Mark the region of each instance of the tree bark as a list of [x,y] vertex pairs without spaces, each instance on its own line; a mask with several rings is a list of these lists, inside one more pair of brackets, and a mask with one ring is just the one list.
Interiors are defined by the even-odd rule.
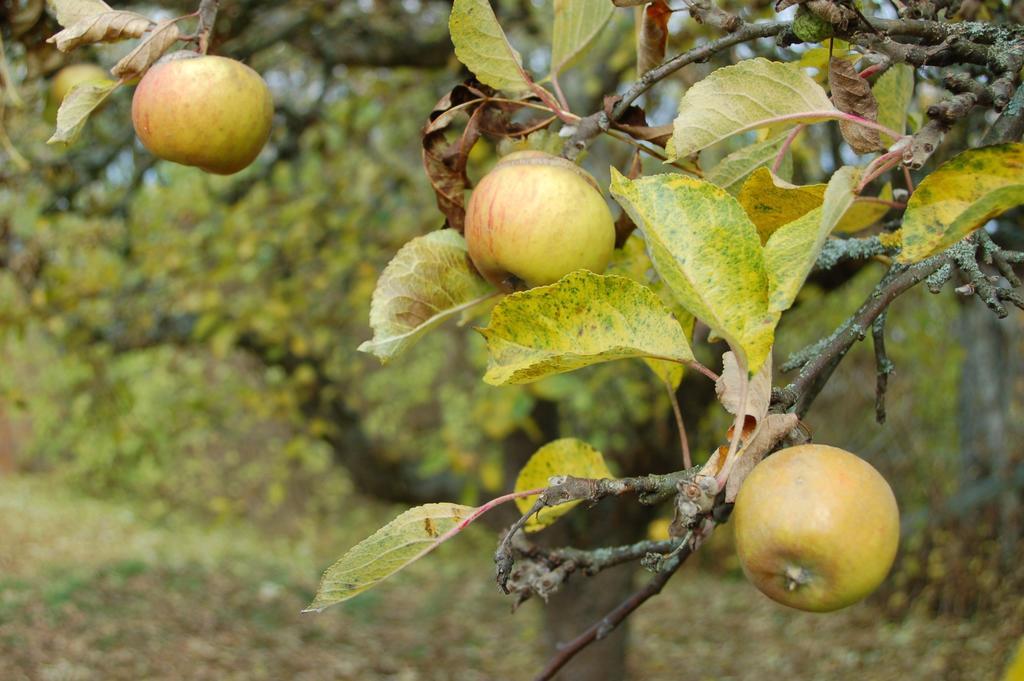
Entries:
[[[593,577],[577,574],[544,605],[546,638],[550,644],[549,654],[553,655],[560,645],[572,640],[611,611],[634,592],[636,565],[628,564],[606,570]],[[647,520],[645,510],[630,502],[611,499],[603,502],[575,522],[560,521],[567,524],[554,540],[565,546],[592,547],[630,543],[642,538]],[[557,681],[621,681],[628,678],[626,667],[630,620],[626,619],[606,637],[589,645],[573,658],[556,676]]]

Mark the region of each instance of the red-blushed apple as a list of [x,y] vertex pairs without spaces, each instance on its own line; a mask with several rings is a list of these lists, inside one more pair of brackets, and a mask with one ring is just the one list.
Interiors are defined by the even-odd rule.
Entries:
[[759,590],[777,602],[802,610],[826,613],[858,602],[877,588],[892,567],[899,541],[899,511],[892,490],[884,478],[867,462],[844,450],[824,445],[803,445],[782,450],[757,465],[741,485],[733,513],[737,550],[745,575]]
[[232,174],[246,167],[255,159],[269,138],[273,113],[272,97],[265,82],[257,72],[239,61],[217,56],[200,56],[182,57],[174,53],[175,58],[159,62],[146,73],[135,90],[132,106],[132,118],[136,134],[150,152],[163,159],[200,168],[211,173]]
[[607,266],[614,248],[615,230],[611,213],[594,178],[568,160],[537,151],[523,151],[507,155],[481,180],[471,195],[466,214],[465,236],[470,257],[483,276],[493,283],[506,289],[521,281],[530,287],[551,284],[575,269],[587,269],[600,274]]

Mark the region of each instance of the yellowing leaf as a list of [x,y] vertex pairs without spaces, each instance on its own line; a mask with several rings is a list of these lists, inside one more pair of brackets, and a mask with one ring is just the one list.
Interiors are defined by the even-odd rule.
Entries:
[[490,354],[488,369],[484,377],[485,382],[494,385],[529,383],[553,374],[567,372],[597,363],[626,358],[651,357],[686,362],[694,359],[689,344],[679,323],[650,288],[621,276],[595,274],[584,269],[567,275],[554,284],[535,288],[508,296],[495,307],[488,327],[479,329],[486,340]]
[[662,360],[644,358],[644,362],[653,373],[662,381],[668,384],[673,388],[678,388],[682,381],[685,371],[683,366],[679,364]]
[[780,227],[802,216],[821,205],[825,193],[826,185],[820,184],[801,186],[794,185],[777,178],[768,168],[762,167],[754,171],[744,184],[739,193],[738,199],[758,231],[762,243],[766,243],[769,237]]
[[671,160],[691,155],[732,135],[757,128],[785,123],[793,125],[836,117],[837,111],[821,87],[794,65],[757,58],[745,60],[735,65],[718,69],[689,89],[683,97],[674,124],[674,132],[667,148]]
[[[549,486],[549,478],[562,475],[584,478],[609,478],[613,477],[600,453],[588,444],[575,438],[563,438],[546,444],[535,452],[521,470],[517,478],[514,491],[520,492]],[[526,532],[536,532],[550,525],[577,505],[580,501],[573,501],[555,506],[543,508],[538,514],[530,518],[525,526]],[[516,499],[516,503],[522,513],[528,512],[537,500],[537,495]]]
[[[760,142],[742,148],[724,158],[705,175],[705,179],[735,195],[740,191],[744,180],[754,171],[762,167],[771,167],[790,131],[785,131],[780,134]],[[780,175],[790,176],[780,168]],[[788,153],[786,159],[792,161]]]
[[[879,106],[878,122],[890,129],[902,133],[906,131],[907,115],[914,93],[914,68],[906,64],[894,64],[878,79],[872,89]],[[895,140],[883,134],[882,139],[891,145]]]
[[463,237],[453,230],[445,229],[415,238],[403,246],[381,274],[373,294],[370,313],[370,324],[374,332],[374,339],[362,343],[358,349],[375,355],[385,362],[404,352],[429,330],[449,318],[473,306],[494,293],[493,287],[480,277],[470,262]]
[[882,189],[877,197],[858,196],[840,221],[833,230],[833,233],[848,234],[858,232],[875,224],[885,216],[893,207],[888,203],[892,201],[893,196],[891,183],[887,183]]
[[319,611],[358,595],[425,555],[452,536],[461,522],[470,516],[476,508],[448,503],[432,503],[410,509],[349,550],[343,557],[325,571],[315,598],[306,611]]
[[[658,276],[646,251],[646,246],[640,232],[634,232],[621,248],[615,249],[611,262],[606,270],[606,274],[623,275],[652,289],[683,328],[687,338],[692,338],[695,321],[693,316],[673,295],[671,291]],[[658,360],[646,360],[650,366],[662,363]]]
[[603,28],[613,13],[615,7],[609,2],[581,2],[577,0],[554,0],[554,21],[552,43],[551,72],[556,74],[567,68],[587,49]]
[[523,92],[529,89],[522,66],[521,56],[510,44],[496,17],[488,0],[455,0],[449,20],[449,29],[457,58],[475,75],[479,81],[497,89],[513,93]]
[[631,181],[612,169],[611,192],[642,231],[653,263],[659,276],[680,304],[743,355],[748,370],[756,373],[761,367],[773,343],[774,321],[768,314],[768,281],[759,238],[755,227],[736,200],[722,189],[708,182],[681,175],[669,174],[646,177]]
[[108,11],[85,17],[51,37],[46,42],[55,44],[58,50],[66,52],[83,45],[101,42],[112,42],[140,36],[153,24],[148,18],[137,13],[125,11]]
[[765,245],[764,255],[770,286],[769,309],[771,313],[781,313],[790,307],[814,265],[828,236],[855,200],[853,192],[860,175],[859,169],[845,165],[833,175],[826,189],[822,206],[783,226],[773,233]]
[[1003,677],[1003,681],[1024,681],[1024,638],[1022,638],[1012,659],[1011,659]]
[[1024,143],[1013,143],[968,150],[956,156],[925,178],[909,199],[903,222],[902,233],[903,247],[898,257],[899,262],[910,263],[922,260],[949,247],[994,217],[1024,202]]
[[74,142],[80,134],[92,112],[97,109],[118,86],[116,81],[101,81],[79,83],[69,91],[62,102],[58,111],[55,132],[46,143],[51,144],[61,142],[69,144]]

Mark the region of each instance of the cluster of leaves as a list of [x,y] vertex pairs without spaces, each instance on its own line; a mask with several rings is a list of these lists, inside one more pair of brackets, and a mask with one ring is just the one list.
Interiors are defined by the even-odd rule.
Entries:
[[[678,172],[630,179],[612,169],[610,192],[639,231],[643,246],[620,251],[634,261],[619,274],[571,273],[555,284],[509,295],[497,304],[483,333],[490,355],[485,382],[495,385],[520,384],[610,360],[637,358],[684,365],[696,363],[684,328],[697,318],[733,351],[719,387],[723,406],[737,417],[730,447],[721,449],[702,469],[733,496],[744,474],[795,422],[775,423],[766,417],[771,386],[770,356],[780,316],[791,307],[832,233],[854,232],[877,223],[893,205],[889,200],[861,196],[868,184],[896,162],[910,138],[904,134],[913,83],[906,69],[895,69],[871,87],[846,58],[832,58],[827,65],[832,97],[797,65],[754,58],[712,72],[683,95],[666,147],[668,161],[688,158],[737,134],[767,129],[767,137],[727,157],[702,178]],[[1024,144],[1009,144],[966,151],[926,178],[905,207],[902,229],[885,237],[900,248],[898,262],[915,263],[935,255],[1008,209],[1024,202]],[[361,347],[388,362],[442,320],[477,306],[492,295],[469,263],[464,241],[453,229],[420,237],[403,247],[377,283],[371,318],[375,339]],[[456,54],[482,83],[511,97],[536,98],[566,123],[577,121],[556,99],[558,72],[586,49],[609,16],[608,5],[556,3],[552,45],[553,94],[536,83],[509,42],[487,0],[455,0],[449,24]],[[449,506],[413,508],[329,568],[313,607],[317,610],[357,594],[433,548],[490,508],[490,504],[449,515]],[[843,166],[823,185],[794,186],[775,175],[791,141],[804,125],[839,120],[844,138],[856,153],[886,152],[863,167]],[[579,477],[605,477],[605,467],[582,442],[564,439],[539,450],[520,474],[535,483],[534,469]],[[459,154],[466,155],[477,134],[460,140]],[[561,514],[558,508],[536,520],[535,528]],[[460,204],[438,191],[442,208]],[[878,96],[891,126],[879,122]],[[752,429],[740,428],[748,414],[756,419]],[[434,524],[450,516],[455,518],[439,532]],[[529,494],[517,484],[517,492],[497,501]],[[482,108],[490,94],[476,100]]]

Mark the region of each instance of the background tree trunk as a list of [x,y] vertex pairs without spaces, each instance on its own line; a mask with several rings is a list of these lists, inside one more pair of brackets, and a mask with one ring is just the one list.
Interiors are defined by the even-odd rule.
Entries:
[[[985,306],[972,299],[962,305],[959,323],[959,331],[965,350],[958,399],[958,422],[962,467],[961,485],[967,487],[979,480],[990,477],[1002,480],[1010,477],[1020,445],[1011,416],[1022,367],[1016,335],[1019,330],[1019,320],[1015,315],[1000,320]],[[1001,543],[1004,565],[1012,559],[1014,550],[1021,535],[1020,518],[1020,489],[1006,488],[990,501],[999,508],[997,534]]]
[[15,470],[16,450],[17,445],[15,429],[8,405],[2,400],[0,400],[0,475],[8,475],[13,474]]

